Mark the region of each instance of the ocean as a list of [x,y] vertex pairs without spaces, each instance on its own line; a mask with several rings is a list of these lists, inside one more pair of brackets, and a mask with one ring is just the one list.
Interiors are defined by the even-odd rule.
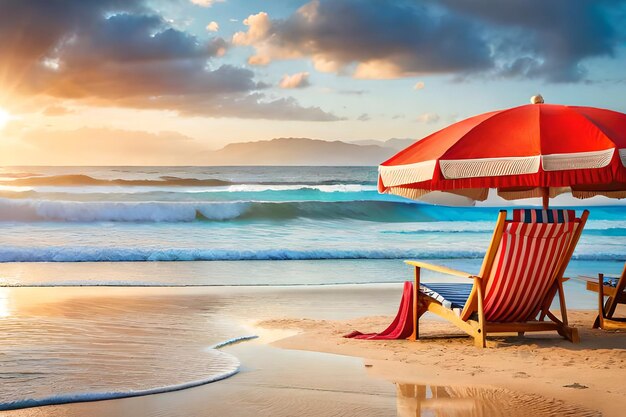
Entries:
[[[247,335],[245,329],[223,320],[225,305],[233,305],[232,297],[217,298],[216,305],[182,304],[163,298],[149,298],[138,304],[107,301],[113,308],[104,312],[85,300],[73,304],[51,303],[44,315],[32,309],[21,315],[11,306],[17,296],[34,287],[54,299],[76,293],[78,287],[175,287],[295,287],[383,285],[396,284],[411,278],[411,271],[401,260],[415,257],[477,273],[491,236],[499,207],[493,203],[474,207],[442,207],[377,193],[375,167],[3,167],[0,172],[0,287],[0,323],[3,335],[0,409],[68,401],[78,398],[109,398],[152,389],[169,390],[193,382],[206,382],[233,374],[238,366],[237,359],[208,346]],[[626,206],[618,204],[590,206],[591,216],[566,275],[571,276],[619,273],[626,258]],[[597,302],[575,278],[566,284],[569,308],[595,308]],[[263,314],[252,296],[248,296],[247,306],[256,314]],[[165,329],[175,329],[173,339],[160,337]],[[182,359],[179,363],[166,360],[174,355]],[[426,273],[424,280],[438,279],[435,275]],[[393,313],[394,304],[383,311]],[[280,303],[281,312],[290,307]]]
[[[488,244],[498,207],[440,207],[380,194],[376,191],[376,168],[369,167],[6,167],[0,171],[0,262],[4,263],[0,280],[1,285],[244,285],[399,282],[406,278],[401,258],[448,259],[455,263],[478,264]],[[589,223],[574,257],[575,261],[616,262],[626,260],[626,206],[593,206]],[[73,277],[68,266],[50,268],[51,274],[25,274],[26,267],[6,267],[6,263],[75,262],[144,262],[208,261],[212,263],[176,265],[177,274],[171,273],[172,266],[163,265],[163,273],[142,275],[139,267],[132,268],[133,274]],[[276,274],[274,261],[299,261],[297,268],[281,263],[280,270],[301,272]],[[332,264],[334,272],[320,274],[321,264]],[[248,267],[254,261],[255,275],[239,273]],[[41,272],[41,265],[31,267]]]

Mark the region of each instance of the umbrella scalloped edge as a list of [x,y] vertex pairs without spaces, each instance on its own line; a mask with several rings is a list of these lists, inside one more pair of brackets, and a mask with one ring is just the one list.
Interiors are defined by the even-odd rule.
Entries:
[[411,183],[426,181],[432,179],[436,166],[437,160],[431,160],[412,164],[393,166],[379,166],[379,174],[382,179],[385,186],[390,187]]
[[510,175],[531,174],[539,172],[540,156],[531,156],[529,157],[489,158],[458,160],[440,160],[440,168],[445,179],[456,179]]
[[615,148],[611,148],[606,150],[589,152],[562,154],[542,155],[542,168],[546,171],[558,171],[574,169],[587,169],[602,168],[607,166],[610,164],[615,152]]

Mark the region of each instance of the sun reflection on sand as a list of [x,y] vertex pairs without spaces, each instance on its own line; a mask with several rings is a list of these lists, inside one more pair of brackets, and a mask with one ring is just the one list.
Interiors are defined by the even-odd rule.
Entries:
[[0,318],[5,318],[11,316],[11,311],[9,307],[9,290],[0,288]]
[[556,400],[541,396],[515,392],[506,389],[474,387],[419,385],[403,383],[396,383],[397,399],[397,416],[402,417],[424,417],[428,416],[437,417],[512,417],[568,415],[585,416],[600,416],[597,411],[581,408]]

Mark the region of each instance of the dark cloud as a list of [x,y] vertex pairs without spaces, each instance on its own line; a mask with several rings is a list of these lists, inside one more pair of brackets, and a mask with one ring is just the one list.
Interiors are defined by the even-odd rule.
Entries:
[[235,34],[232,41],[236,44],[257,46],[257,54],[250,59],[251,64],[265,64],[274,59],[294,58],[301,56],[311,56],[318,70],[340,72],[352,64],[357,64],[354,75],[363,78],[392,78],[426,72],[431,73],[483,70],[491,66],[490,51],[477,26],[472,21],[453,14],[441,14],[407,1],[384,1],[343,0],[339,1],[312,1],[285,20],[270,20],[268,15],[263,13],[249,17],[244,23],[249,26],[249,31]]
[[[144,4],[143,0],[23,0],[0,2],[0,73],[18,81],[12,84],[16,94],[78,99],[87,104],[112,105],[129,105],[140,108],[182,109],[170,106],[176,103],[186,103],[182,111],[213,117],[248,117],[294,120],[333,120],[337,118],[319,109],[303,108],[294,100],[281,104],[268,100],[258,91],[268,86],[254,80],[255,73],[248,69],[227,65],[214,65],[215,59],[225,53],[228,46],[226,41],[218,37],[203,41],[190,33],[174,28],[161,16]],[[243,101],[248,105],[257,107],[241,114],[225,111],[233,101]],[[192,110],[189,103],[203,105]],[[285,114],[281,117],[279,109],[285,109]]]
[[128,62],[139,61],[179,60],[201,58],[207,58],[215,56],[220,52],[220,48],[226,48],[226,42],[220,38],[215,38],[207,43],[202,43],[194,36],[182,31],[169,27],[167,22],[161,16],[154,14],[138,14],[120,13],[98,21],[84,33],[80,33],[72,46],[68,51],[71,55],[65,58],[77,61],[95,59],[99,60]]
[[585,77],[584,61],[588,58],[613,55],[625,36],[622,20],[626,15],[623,0],[515,0],[498,2],[490,0],[427,0],[423,1],[405,0],[315,0],[306,4],[286,19],[271,19],[265,12],[250,16],[244,23],[249,27],[247,32],[238,32],[233,38],[234,44],[255,46],[256,52],[248,61],[252,64],[264,65],[273,60],[310,57],[318,70],[341,73],[349,73],[358,78],[392,78],[426,74],[447,73],[462,77],[478,73],[492,76],[542,78],[552,81],[580,81]]
[[69,41],[72,35],[84,28],[88,28],[104,17],[105,13],[110,10],[122,12],[142,13],[145,9],[138,0],[33,0],[11,1],[0,1],[0,56],[14,60],[33,61],[52,52],[64,42]]
[[511,0],[504,2],[495,2],[487,0],[474,0],[470,2],[461,0],[430,0],[430,2],[481,21],[491,34],[496,52],[496,57],[501,59],[503,75],[535,78],[540,77],[553,81],[579,81],[587,74],[582,62],[588,58],[613,55],[616,48],[626,40],[623,29],[624,7],[625,2],[621,0]]

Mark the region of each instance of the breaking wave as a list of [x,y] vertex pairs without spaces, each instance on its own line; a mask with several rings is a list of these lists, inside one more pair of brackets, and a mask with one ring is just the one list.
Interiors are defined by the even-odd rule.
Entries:
[[101,179],[81,174],[70,174],[66,175],[46,176],[32,176],[18,177],[9,181],[1,181],[2,184],[12,186],[103,186],[110,185],[133,186],[147,186],[151,185],[162,186],[221,186],[233,184],[229,181],[214,179],[180,178],[178,177],[164,176],[159,179]]
[[[405,259],[409,258],[430,259],[475,259],[484,257],[484,250],[445,250],[441,249],[425,250],[386,249],[376,250],[350,249],[342,250],[321,248],[312,250],[275,249],[241,250],[219,249],[185,249],[169,248],[165,249],[151,248],[93,247],[8,247],[0,247],[0,262],[145,262],[158,261],[162,262],[179,261],[240,261],[263,260],[335,260],[358,259]],[[622,251],[611,252],[576,253],[573,258],[581,260],[626,260],[626,255]]]
[[420,210],[421,205],[409,202],[404,203],[381,201],[330,201],[256,202],[237,201],[230,202],[94,202],[0,199],[0,221],[21,222],[51,221],[56,222],[177,222],[243,220],[263,219],[270,220],[284,220],[298,218],[325,219],[340,219],[345,218],[361,220],[393,222],[404,221],[430,221],[434,217],[426,211]]
[[[245,185],[247,184],[235,182],[223,179],[211,178],[188,178],[172,176],[161,176],[156,179],[125,179],[121,178],[113,179],[107,179],[97,178],[82,174],[73,174],[46,176],[25,173],[23,174],[0,174],[0,184],[8,186],[121,186],[186,186],[191,187],[198,186],[213,187],[235,185]],[[321,186],[342,184],[338,181],[334,180],[323,180],[319,181],[262,181],[251,184],[256,185],[274,186],[285,185],[291,186],[296,185],[310,186],[313,185]],[[373,185],[368,181],[357,181],[354,185]]]
[[[323,220],[348,219],[378,222],[412,222],[425,223],[445,221],[446,224],[421,225],[413,230],[386,232],[407,234],[425,231],[439,231],[480,232],[492,230],[497,208],[476,208],[441,207],[411,202],[371,200],[325,201],[226,201],[214,202],[192,201],[146,201],[126,202],[104,201],[64,201],[0,198],[0,221],[13,222],[172,222],[258,220],[272,220],[277,221],[301,218]],[[610,229],[619,234],[622,228],[626,227],[621,207],[594,210],[594,217],[587,229]],[[449,219],[460,219],[450,223]]]
[[231,193],[300,192],[345,193],[376,192],[377,188],[373,185],[351,184],[310,185],[302,184],[281,184],[277,185],[257,184],[238,184],[225,186],[190,186],[186,187],[166,186],[84,186],[80,187],[68,186],[24,186],[0,185],[0,197],[7,198],[37,198],[48,193],[55,195],[74,195],[95,194],[112,196],[130,194],[141,194],[147,197],[161,193],[193,194],[198,195],[205,193]]

